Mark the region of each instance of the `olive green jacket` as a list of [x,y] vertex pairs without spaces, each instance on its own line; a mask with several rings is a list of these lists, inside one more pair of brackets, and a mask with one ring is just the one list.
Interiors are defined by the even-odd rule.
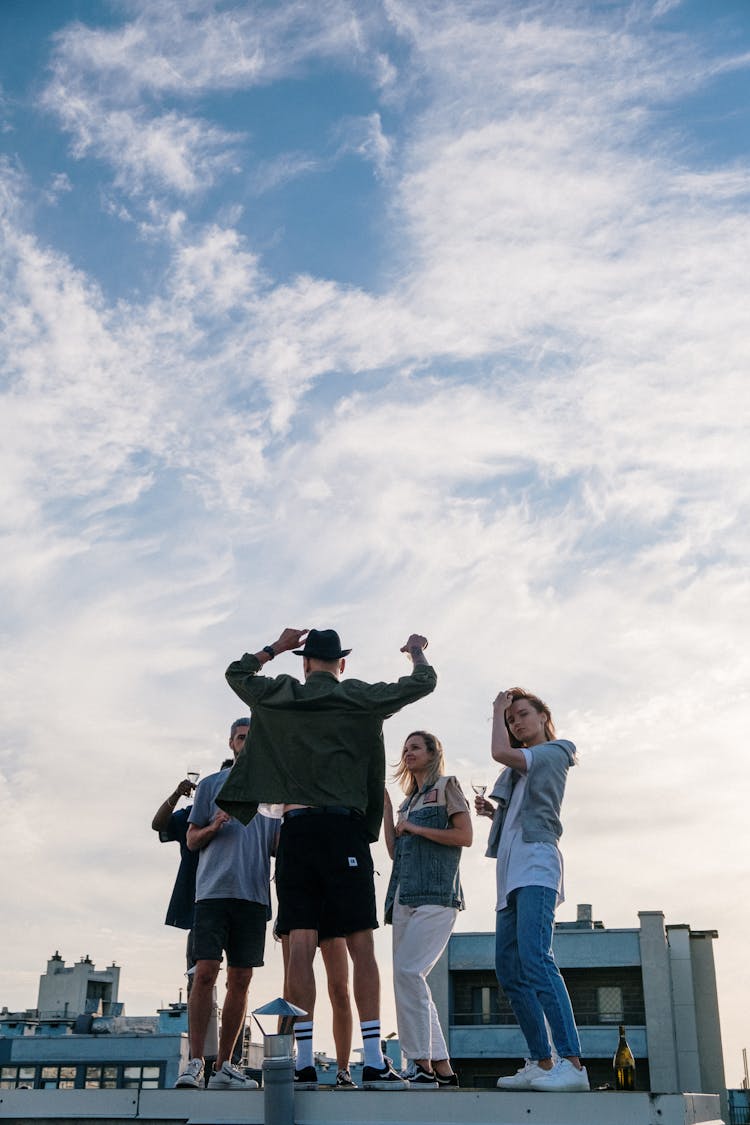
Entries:
[[382,730],[384,719],[435,690],[436,674],[430,665],[419,665],[395,683],[370,684],[356,679],[338,680],[331,672],[314,671],[303,684],[290,675],[259,676],[261,666],[255,655],[247,654],[227,668],[226,679],[237,695],[250,707],[252,720],[247,741],[217,799],[217,805],[246,824],[254,817],[259,802],[346,806],[359,812],[365,819],[368,836],[373,841],[378,838],[382,821],[385,773],[385,754]]

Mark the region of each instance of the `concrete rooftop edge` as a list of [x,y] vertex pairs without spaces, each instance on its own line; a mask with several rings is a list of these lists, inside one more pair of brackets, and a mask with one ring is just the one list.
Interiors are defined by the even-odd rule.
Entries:
[[[398,1091],[337,1091],[333,1090],[299,1091],[294,1094],[294,1119],[300,1125],[383,1125],[384,1121],[392,1125],[457,1125],[596,1125],[722,1125],[718,1096],[702,1094],[663,1094],[598,1092],[575,1094],[549,1094],[478,1090]],[[262,1091],[124,1090],[0,1090],[0,1120],[39,1125],[84,1121],[91,1125],[117,1125],[128,1122],[171,1125],[264,1125],[264,1096]]]

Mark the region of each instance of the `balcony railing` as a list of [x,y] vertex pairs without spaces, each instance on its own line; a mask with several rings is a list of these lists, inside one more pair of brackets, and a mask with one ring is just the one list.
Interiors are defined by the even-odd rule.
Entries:
[[[604,1013],[597,1010],[576,1008],[574,1012],[577,1027],[606,1026],[612,1027],[622,1023],[629,1027],[642,1027],[646,1025],[645,1012],[642,1007],[632,1007],[616,1013]],[[517,1019],[510,1009],[485,1012],[458,1010],[453,1011],[452,1022],[454,1026],[517,1026]]]

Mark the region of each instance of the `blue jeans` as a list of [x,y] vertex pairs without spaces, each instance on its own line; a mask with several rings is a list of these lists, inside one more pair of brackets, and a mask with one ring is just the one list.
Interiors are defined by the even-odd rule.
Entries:
[[539,886],[517,888],[509,894],[507,907],[497,912],[496,931],[496,976],[506,995],[528,1044],[530,1058],[536,1060],[550,1058],[551,1052],[545,1017],[548,1022],[556,1050],[561,1057],[580,1056],[580,1043],[567,990],[552,953],[552,939],[556,894],[555,890]]

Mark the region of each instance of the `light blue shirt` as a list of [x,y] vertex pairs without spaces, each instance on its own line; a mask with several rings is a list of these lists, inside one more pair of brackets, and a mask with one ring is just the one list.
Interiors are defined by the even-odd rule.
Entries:
[[[270,909],[270,862],[279,828],[279,820],[259,815],[246,826],[234,817],[224,824],[209,843],[200,851],[196,883],[196,901],[220,898],[233,898],[265,904]],[[230,772],[230,768],[208,776],[200,782],[195,792],[189,822],[200,828],[210,824],[219,810],[215,800]]]

